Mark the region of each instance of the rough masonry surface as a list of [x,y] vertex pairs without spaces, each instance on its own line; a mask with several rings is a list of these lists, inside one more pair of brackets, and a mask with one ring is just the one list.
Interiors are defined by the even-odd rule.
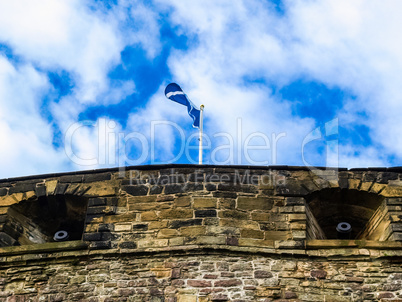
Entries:
[[[308,169],[304,167],[270,167],[165,165],[161,166],[145,166],[26,177],[0,180],[0,301],[150,301],[181,302],[231,301],[402,301],[402,169],[394,168],[359,169]],[[340,219],[349,221],[355,229],[348,239],[338,239],[333,227]],[[55,242],[52,234],[61,229],[69,231],[69,241]]]

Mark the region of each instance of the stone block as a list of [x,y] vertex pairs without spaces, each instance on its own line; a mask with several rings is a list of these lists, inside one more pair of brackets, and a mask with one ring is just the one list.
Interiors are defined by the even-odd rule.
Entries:
[[303,240],[286,240],[282,241],[278,240],[279,241],[275,241],[275,248],[282,249],[296,249],[294,250],[300,249],[304,249],[305,247],[305,241]]
[[80,186],[83,190],[82,195],[86,196],[87,197],[91,197],[96,196],[94,197],[112,196],[116,196],[117,189],[119,185],[117,181],[105,181],[103,182],[99,182],[89,183],[88,186]]
[[154,221],[158,220],[158,219],[157,215],[155,211],[146,211],[148,212],[144,212],[140,214],[140,220],[143,221]]
[[168,239],[142,239],[137,242],[138,248],[157,248],[164,247],[168,246]]
[[171,228],[179,228],[184,227],[197,225],[201,225],[202,223],[202,219],[189,219],[185,220],[174,220],[169,223]]
[[84,229],[85,232],[89,233],[93,233],[98,232],[98,228],[100,226],[97,224],[87,224]]
[[13,204],[15,204],[23,200],[23,193],[16,193],[14,194],[0,197],[0,206],[9,206]]
[[64,175],[59,178],[59,182],[66,183],[81,183],[83,179],[83,175]]
[[370,189],[370,192],[375,193],[377,193],[381,191],[386,187],[388,186],[385,184],[373,183],[373,184]]
[[132,230],[132,225],[131,223],[127,223],[123,224],[116,223],[115,225],[114,223],[114,231],[117,232],[128,232]]
[[206,210],[196,210],[195,209],[194,214],[196,218],[211,217],[216,217],[217,215],[217,211],[215,210],[210,209]]
[[18,184],[12,187],[10,187],[8,192],[10,195],[16,193],[21,193],[29,191],[34,191],[36,186],[35,184],[31,183],[27,183],[25,184]]
[[89,248],[92,250],[109,249],[111,248],[111,242],[109,241],[94,241],[90,243]]
[[184,237],[177,237],[169,239],[169,246],[180,246],[184,245]]
[[209,226],[215,226],[219,225],[219,221],[220,219],[216,217],[207,217],[203,219],[203,221],[204,225]]
[[221,198],[219,202],[219,208],[222,209],[235,209],[236,205],[236,200],[231,198]]
[[127,213],[125,214],[115,215],[105,216],[103,220],[104,223],[129,222],[136,221],[137,215],[137,213]]
[[183,186],[182,191],[183,192],[188,192],[203,191],[204,189],[204,187],[202,183],[187,183]]
[[306,214],[289,214],[289,222],[301,221],[305,221],[306,219]]
[[163,186],[155,185],[151,186],[150,189],[149,194],[152,195],[161,194],[163,190]]
[[340,188],[343,189],[348,189],[349,183],[349,181],[347,177],[339,177],[338,182]]
[[211,287],[212,285],[211,281],[199,280],[187,280],[187,285],[191,287],[200,287],[204,288],[207,287]]
[[205,185],[205,189],[210,192],[212,191],[216,191],[217,189],[217,184],[207,183]]
[[290,232],[286,231],[265,231],[265,239],[268,240],[287,240],[291,238],[291,236]]
[[169,221],[165,220],[163,221],[151,221],[148,225],[148,229],[151,230],[159,229],[163,228],[167,228],[168,226]]
[[102,232],[113,232],[114,230],[115,225],[113,224],[99,224],[99,231]]
[[319,279],[325,279],[327,275],[327,272],[323,270],[315,269],[317,270],[312,270],[310,273],[311,277]]
[[175,195],[160,195],[162,196],[157,196],[156,201],[159,202],[163,202],[174,201],[176,197]]
[[360,186],[360,190],[365,191],[369,191],[369,190],[373,183],[371,182],[361,182]]
[[285,200],[285,206],[296,206],[301,205],[301,206],[305,205],[305,199],[302,197],[286,197]]
[[229,227],[242,228],[249,229],[260,230],[260,226],[258,222],[249,220],[245,220],[227,219],[223,219],[223,218],[219,220],[219,225],[223,227]]
[[[378,294],[378,299],[388,299],[393,298],[395,297],[394,293],[388,292],[383,292]],[[395,301],[394,299],[393,301]]]
[[58,180],[49,180],[51,181],[47,181],[45,182],[46,188],[46,194],[49,195],[53,195],[55,192],[56,187],[58,182]]
[[140,212],[144,211],[157,210],[159,207],[159,205],[155,203],[137,203],[133,204],[129,204],[129,211],[140,211]]
[[139,231],[147,231],[148,229],[148,224],[146,223],[134,223],[132,226],[134,232]]
[[153,203],[157,201],[157,197],[155,196],[138,196],[134,197],[129,197],[127,200],[130,205],[132,204],[139,203]]
[[257,212],[252,212],[251,215],[251,219],[255,221],[262,222],[269,222],[270,218],[270,214],[269,213]]
[[189,174],[187,179],[189,182],[202,183],[204,182],[204,174],[202,173],[191,173],[193,174]]
[[193,202],[193,206],[195,209],[212,208],[216,208],[217,206],[217,199],[213,198],[194,198]]
[[145,185],[126,185],[128,186],[123,186],[122,189],[132,196],[140,196],[147,195],[148,191],[149,191],[149,187]]
[[248,211],[255,210],[263,210],[268,211],[266,210],[271,210],[273,206],[273,200],[269,198],[259,197],[253,198],[255,197],[239,197],[237,201],[237,208],[241,210],[250,210]]
[[222,245],[226,244],[226,236],[200,236],[196,238],[195,242],[196,244],[207,245]]
[[393,222],[398,222],[398,223],[402,222],[402,215],[397,215],[393,214],[388,217],[390,217],[390,221]]
[[379,182],[381,184],[386,184],[391,180],[398,180],[398,173],[392,172],[380,172],[377,176],[377,182]]
[[290,225],[290,229],[293,230],[306,230],[306,223],[296,222],[295,223],[291,223]]
[[213,192],[213,197],[220,198],[235,198],[237,197],[237,193],[235,192],[226,192],[220,191],[217,191]]
[[386,198],[386,204],[389,205],[402,205],[402,198]]
[[229,236],[231,237],[227,237],[226,240],[226,244],[230,246],[238,246],[239,244],[239,239],[236,237],[235,237]]
[[86,276],[80,275],[78,276],[72,277],[69,281],[70,284],[81,284],[86,282]]
[[[244,211],[228,210],[222,210],[224,211],[219,211],[218,216],[221,218],[227,218],[244,220],[248,220],[249,218],[249,213],[243,212]],[[253,220],[255,220],[254,218]]]
[[260,177],[259,184],[259,189],[266,190],[270,190],[274,189],[276,181],[275,180],[275,175],[271,174],[269,175],[263,175]]
[[35,187],[35,193],[37,196],[38,197],[46,196],[46,189],[45,185],[43,185]]
[[241,238],[238,241],[238,246],[253,247],[272,248],[274,248],[274,241],[272,240],[255,239],[249,238]]
[[164,210],[160,211],[159,216],[162,219],[175,219],[192,218],[193,216],[193,211],[192,209],[180,208],[174,208],[176,209],[172,209]]
[[359,179],[348,179],[349,184],[348,185],[349,189],[357,190],[360,186],[361,180]]
[[306,209],[306,207],[304,206],[295,206],[293,207],[294,213],[305,213]]
[[254,272],[254,278],[259,279],[272,278],[273,276],[273,274],[269,271],[261,270],[257,270],[255,271]]
[[106,198],[90,198],[88,202],[88,206],[99,206],[106,205]]
[[99,233],[85,233],[83,236],[83,240],[86,241],[100,241],[102,238],[102,233],[98,232]]
[[137,248],[137,244],[135,242],[127,241],[128,242],[123,242],[119,243],[119,247],[122,249],[135,249]]
[[309,193],[301,184],[302,183],[298,181],[293,179],[287,179],[285,183],[281,185],[276,186],[275,190],[278,195],[287,196],[303,196]]
[[257,194],[258,192],[257,188],[255,186],[251,185],[244,185],[232,184],[222,183],[218,185],[218,190],[221,191],[237,192],[250,193]]
[[160,239],[176,237],[180,234],[179,233],[176,229],[160,229],[158,233],[157,238],[162,238]]
[[389,197],[402,197],[402,187],[386,186],[384,190],[381,193],[382,196]]
[[297,231],[293,231],[291,232],[292,236],[292,239],[295,240],[301,240],[306,239],[306,231],[298,230]]
[[191,226],[187,227],[184,227],[180,228],[180,232],[182,236],[190,237],[193,236],[198,236],[205,235],[206,231],[206,227],[204,226]]
[[111,180],[111,174],[110,172],[106,172],[107,173],[105,173],[85,174],[83,178],[83,182],[87,183],[90,182],[97,182],[102,181]]
[[112,206],[97,206],[93,207],[88,207],[87,212],[87,214],[104,214],[108,215],[115,214],[116,212],[116,207]]
[[[242,229],[240,232],[242,238],[249,238],[260,239],[264,239],[264,232],[262,231],[250,229]],[[269,239],[271,238],[266,238]]]
[[174,205],[177,207],[186,207],[190,206],[191,201],[191,197],[187,196],[180,196],[182,197],[177,197],[174,201]]
[[231,279],[227,280],[222,280],[214,281],[214,287],[234,287],[242,285],[242,281],[239,279]]
[[197,296],[195,295],[180,295],[180,293],[177,297],[177,302],[197,302]]
[[181,193],[183,190],[183,185],[181,184],[169,184],[165,186],[164,193],[166,194],[170,194]]
[[320,189],[317,185],[313,180],[312,178],[308,178],[300,181],[301,186],[308,190],[309,192],[313,192]]

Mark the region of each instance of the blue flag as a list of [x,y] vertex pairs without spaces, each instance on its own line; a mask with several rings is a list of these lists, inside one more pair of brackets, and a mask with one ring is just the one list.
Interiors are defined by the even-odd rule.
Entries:
[[182,90],[178,84],[174,83],[170,83],[166,88],[165,90],[165,94],[167,98],[171,100],[181,104],[187,106],[187,109],[188,113],[193,120],[193,127],[198,128],[199,128],[200,124],[200,110],[196,108],[194,104],[189,100]]

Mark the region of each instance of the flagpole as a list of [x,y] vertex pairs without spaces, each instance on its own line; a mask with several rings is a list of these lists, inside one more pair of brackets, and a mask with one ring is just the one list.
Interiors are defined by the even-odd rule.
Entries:
[[200,116],[199,139],[199,165],[202,165],[202,154],[203,148],[202,143],[203,125],[203,113],[204,105],[201,105],[200,108]]

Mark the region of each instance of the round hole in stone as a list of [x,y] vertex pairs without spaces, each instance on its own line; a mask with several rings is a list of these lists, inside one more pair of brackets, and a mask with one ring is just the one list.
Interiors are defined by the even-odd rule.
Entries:
[[69,235],[67,231],[61,230],[57,232],[56,232],[53,238],[56,241],[65,241],[69,239]]
[[342,222],[338,224],[336,228],[337,231],[343,233],[347,233],[351,232],[352,229],[350,224],[346,222]]

